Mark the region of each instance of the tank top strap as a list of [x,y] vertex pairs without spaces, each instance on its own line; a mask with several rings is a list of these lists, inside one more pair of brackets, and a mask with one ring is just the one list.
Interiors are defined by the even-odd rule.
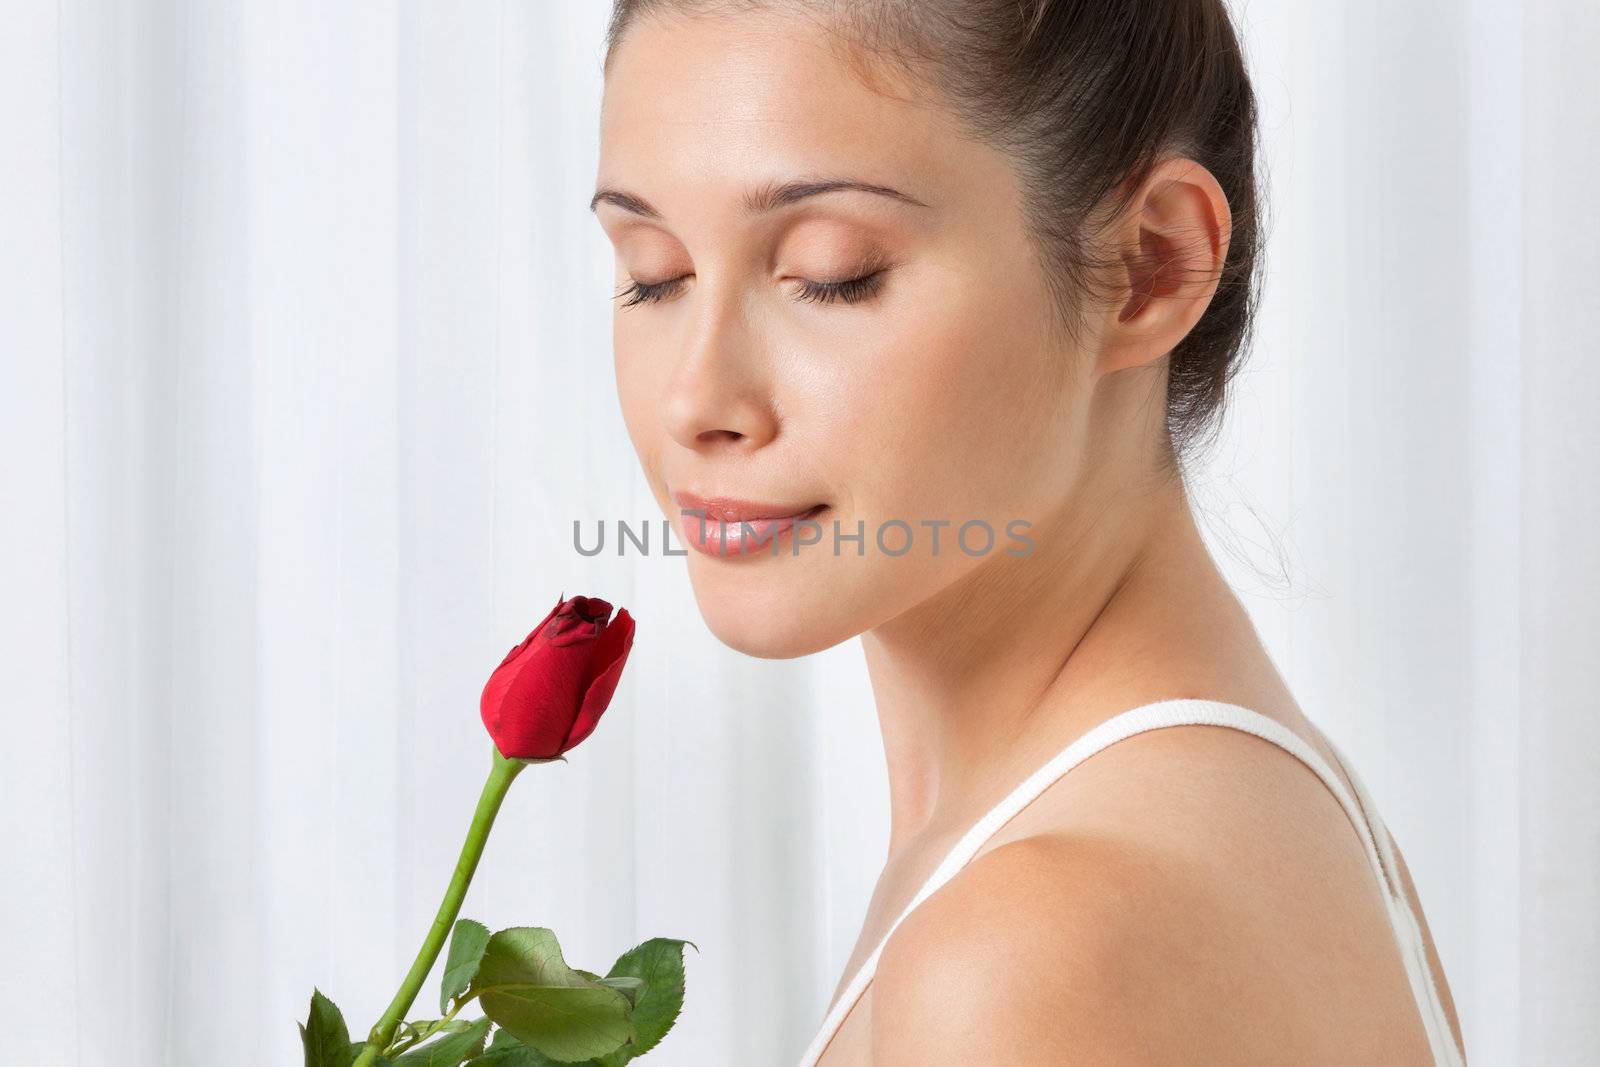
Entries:
[[[1373,831],[1371,801],[1352,774],[1350,778],[1363,795],[1354,797],[1320,754],[1296,733],[1268,716],[1241,706],[1207,699],[1179,698],[1147,704],[1114,715],[1084,733],[1021,782],[963,835],[892,923],[846,987],[802,1057],[798,1067],[812,1067],[871,980],[887,941],[905,918],[960,871],[990,837],[1059,778],[1086,759],[1121,740],[1152,729],[1185,725],[1217,725],[1251,733],[1290,752],[1319,776],[1349,817],[1382,887],[1397,934],[1403,933],[1395,908],[1397,901],[1415,932],[1416,927],[1393,863],[1392,848],[1379,820],[1378,834]],[[1347,774],[1351,773],[1330,741],[1321,732]],[[1408,969],[1416,990],[1415,962],[1408,958]]]
[[1388,886],[1387,901],[1391,925],[1395,933],[1414,996],[1421,1012],[1435,1064],[1450,1067],[1465,1067],[1462,1053],[1455,1040],[1427,954],[1426,940],[1411,904],[1396,859],[1391,835],[1360,775],[1354,770],[1337,744],[1313,724],[1319,734],[1354,787],[1357,801],[1374,835],[1383,876]]

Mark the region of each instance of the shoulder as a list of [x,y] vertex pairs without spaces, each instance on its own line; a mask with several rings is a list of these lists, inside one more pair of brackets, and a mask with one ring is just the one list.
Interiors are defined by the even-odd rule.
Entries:
[[1050,823],[982,854],[908,916],[884,947],[873,983],[873,1063],[886,1066],[932,1062],[1076,1063],[1207,1062],[1281,1062],[1290,1046],[1315,1063],[1318,1037],[1336,1023],[1359,1025],[1364,1006],[1353,1001],[1329,1005],[1318,989],[1357,989],[1357,966],[1377,967],[1393,952],[1385,914],[1359,841],[1338,803],[1309,769],[1270,744],[1236,730],[1154,730],[1107,748],[1056,784]]
[[886,944],[873,982],[873,1064],[891,1065],[948,1062],[1032,1063],[1182,1061],[1199,1052],[1182,1022],[1197,999],[1184,979],[1210,950],[1204,925],[1190,922],[1202,884],[1178,866],[1123,843],[1085,840],[1066,844],[1042,837],[1001,845],[973,862],[908,916]]

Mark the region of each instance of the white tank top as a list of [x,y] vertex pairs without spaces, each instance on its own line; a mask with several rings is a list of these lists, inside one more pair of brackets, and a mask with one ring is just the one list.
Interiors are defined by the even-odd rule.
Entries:
[[1315,772],[1341,804],[1357,830],[1387,904],[1388,915],[1437,1066],[1465,1067],[1427,961],[1425,944],[1398,871],[1389,834],[1366,789],[1336,746],[1319,732],[1355,788],[1354,798],[1316,750],[1284,725],[1260,713],[1235,705],[1204,699],[1172,699],[1145,705],[1120,713],[1087,731],[1015,788],[963,836],[910,901],[854,975],[801,1058],[799,1067],[813,1067],[871,980],[885,943],[902,921],[931,894],[951,879],[996,831],[1070,769],[1113,743],[1149,729],[1195,724],[1223,726],[1245,731],[1285,749]]

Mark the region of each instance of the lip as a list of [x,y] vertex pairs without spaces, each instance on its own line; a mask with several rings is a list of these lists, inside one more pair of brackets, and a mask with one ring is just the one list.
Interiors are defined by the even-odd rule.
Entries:
[[703,496],[685,491],[672,494],[680,509],[680,526],[687,545],[704,554],[720,558],[739,558],[764,548],[776,554],[778,539],[800,521],[812,519],[828,506],[822,503],[795,505],[744,500],[728,497]]

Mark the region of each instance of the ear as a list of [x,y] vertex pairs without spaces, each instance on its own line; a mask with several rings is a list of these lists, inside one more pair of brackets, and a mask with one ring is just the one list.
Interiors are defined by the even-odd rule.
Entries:
[[1153,362],[1176,347],[1200,319],[1215,294],[1229,244],[1231,213],[1225,194],[1211,173],[1192,159],[1174,158],[1161,162],[1150,172],[1109,236],[1120,265],[1122,291],[1105,324],[1098,370],[1102,373]]

